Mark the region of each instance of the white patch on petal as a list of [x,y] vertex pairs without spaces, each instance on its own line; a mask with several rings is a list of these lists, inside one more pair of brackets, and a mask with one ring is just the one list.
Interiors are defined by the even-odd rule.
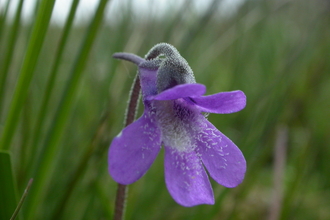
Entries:
[[200,117],[204,118],[199,112],[195,112],[187,107],[184,106],[184,100],[179,104],[180,100],[173,101],[171,100],[167,101],[155,101],[158,122],[160,126],[162,133],[162,140],[165,146],[175,149],[180,152],[189,152],[193,150],[198,146],[193,136],[199,128],[196,122]]
[[115,137],[120,138],[122,135],[122,131]]

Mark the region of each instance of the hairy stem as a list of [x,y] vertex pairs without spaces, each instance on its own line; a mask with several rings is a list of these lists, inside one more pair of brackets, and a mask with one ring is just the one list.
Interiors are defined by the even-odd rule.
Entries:
[[[134,80],[130,94],[130,96],[126,113],[125,123],[125,127],[132,123],[134,120],[136,115],[138,104],[140,92],[140,85],[139,78],[138,74],[137,74]],[[128,186],[126,185],[118,184],[118,188],[117,189],[115,207],[114,220],[122,220],[124,216],[126,200],[127,196]]]

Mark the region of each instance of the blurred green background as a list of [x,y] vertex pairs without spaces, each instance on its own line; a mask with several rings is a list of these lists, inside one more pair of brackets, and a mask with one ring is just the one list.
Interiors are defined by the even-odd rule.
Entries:
[[42,0],[33,2],[33,12],[29,19],[22,17],[23,0],[2,2],[0,14],[0,182],[2,191],[0,195],[0,219],[7,219],[12,214],[31,177],[34,181],[20,212],[19,219],[112,219],[115,195],[117,185],[107,173],[107,153],[110,142],[121,130],[130,87],[136,73],[136,67],[130,63],[111,59],[112,54],[121,51],[134,53],[143,57],[151,47],[160,42],[166,42],[175,46],[193,69],[197,82],[207,85],[207,94],[233,90],[243,90],[247,96],[247,107],[236,114],[222,115],[210,114],[209,120],[240,147],[247,160],[248,168],[244,182],[236,188],[227,189],[212,180],[216,201],[214,206],[204,205],[188,208],[176,204],[169,194],[164,182],[162,151],[151,168],[143,178],[129,186],[126,219],[330,219],[330,76],[330,0],[249,0],[237,2],[235,10],[223,5],[223,1],[206,1],[202,8],[197,0],[167,1],[158,8],[159,1],[149,1],[147,10],[136,7],[137,1],[102,0],[83,18],[75,16],[79,0],[74,0],[69,9],[71,15],[63,17],[63,22],[49,22],[55,0]]

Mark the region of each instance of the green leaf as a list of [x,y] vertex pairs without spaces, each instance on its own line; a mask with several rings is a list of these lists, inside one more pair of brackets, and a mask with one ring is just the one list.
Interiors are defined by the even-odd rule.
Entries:
[[10,3],[10,1],[7,1],[5,7],[4,5],[4,10],[1,10],[0,13],[0,44],[1,46],[3,35],[4,37],[3,31],[4,33],[5,26],[4,24],[6,23],[7,15]]
[[15,184],[11,163],[10,153],[4,151],[0,151],[0,205],[0,219],[10,219],[15,210],[17,204],[16,195]]
[[70,12],[65,24],[60,41],[59,42],[55,56],[54,62],[51,69],[47,83],[46,89],[43,95],[42,99],[42,103],[38,112],[39,117],[37,119],[36,125],[33,132],[32,138],[32,142],[31,147],[35,153],[38,146],[39,141],[42,136],[41,131],[42,133],[42,127],[43,125],[48,112],[47,109],[51,100],[51,95],[54,88],[56,79],[58,72],[58,70],[62,60],[65,47],[67,45],[69,34],[73,24],[74,19],[78,6],[80,0],[74,0],[70,8]]
[[3,102],[6,92],[5,88],[9,70],[11,64],[15,49],[15,45],[17,44],[17,39],[19,35],[20,23],[22,11],[24,0],[20,0],[18,6],[16,10],[15,19],[9,34],[7,45],[5,53],[5,57],[1,66],[0,67],[0,94],[2,94],[0,97],[0,116],[3,110],[3,106],[4,108]]
[[36,162],[35,177],[35,186],[31,190],[31,199],[28,204],[27,216],[32,219],[37,205],[41,201],[43,194],[42,189],[46,186],[49,180],[49,170],[52,170],[52,164],[54,161],[53,157],[59,149],[58,145],[60,141],[72,107],[74,99],[79,87],[80,80],[93,44],[97,35],[99,27],[103,20],[104,11],[109,0],[101,0],[98,5],[98,7],[90,24],[89,28],[86,33],[85,38],[82,44],[78,55],[77,55],[75,63],[72,70],[70,78],[66,86],[59,105],[57,112],[46,141],[45,147],[41,149],[42,153],[41,152],[42,157]]
[[38,60],[48,27],[52,12],[55,0],[43,0],[40,5],[29,43],[21,71],[19,77],[11,103],[9,111],[2,135],[0,141],[0,149],[8,150],[10,148],[13,137],[20,117],[19,116],[28,92],[29,86]]

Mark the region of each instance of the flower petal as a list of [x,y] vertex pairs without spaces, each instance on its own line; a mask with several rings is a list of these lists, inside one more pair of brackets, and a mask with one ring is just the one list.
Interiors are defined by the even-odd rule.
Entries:
[[189,207],[201,204],[214,204],[214,198],[212,189],[207,175],[202,165],[200,160],[194,151],[188,153],[184,152],[179,152],[169,147],[165,147],[165,178],[167,187],[170,193],[176,202],[183,206]]
[[195,97],[191,98],[200,109],[204,112],[223,114],[236,112],[242,110],[246,105],[246,98],[245,94],[241,91],[237,90],[238,91],[224,92],[219,93],[212,95],[207,96]]
[[154,118],[150,116],[151,112],[145,111],[145,113],[136,121],[125,128],[123,130],[112,142],[110,148],[108,156],[108,166],[109,172],[116,182],[127,185],[133,183],[145,174],[155,159],[161,147],[160,131],[156,124]]
[[199,84],[195,83],[193,84],[181,84],[173,87],[169,89],[163,91],[157,95],[156,96],[152,96],[147,99],[151,100],[172,100],[180,98],[191,97],[200,96],[202,95],[206,92],[206,88],[203,84]]
[[157,69],[149,69],[140,67],[139,69],[139,73],[141,89],[144,98],[145,97],[152,96],[157,94],[157,88],[156,84],[157,76]]
[[217,182],[222,185],[230,188],[235,187],[243,181],[246,170],[246,162],[244,157],[242,153],[238,147],[227,137],[223,134],[212,124],[205,119],[204,130],[198,134],[197,142],[198,146],[196,150],[199,153],[202,160],[211,177]]

